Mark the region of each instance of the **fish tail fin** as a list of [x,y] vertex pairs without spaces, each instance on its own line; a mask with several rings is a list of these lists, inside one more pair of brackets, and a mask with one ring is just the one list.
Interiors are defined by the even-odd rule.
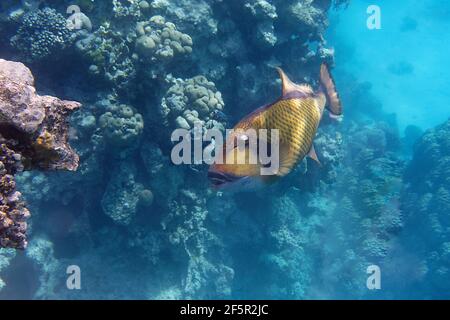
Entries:
[[334,81],[329,71],[327,64],[323,63],[320,69],[320,81],[322,89],[326,96],[327,100],[327,104],[326,108],[334,115],[342,115],[342,105],[338,94],[336,88]]

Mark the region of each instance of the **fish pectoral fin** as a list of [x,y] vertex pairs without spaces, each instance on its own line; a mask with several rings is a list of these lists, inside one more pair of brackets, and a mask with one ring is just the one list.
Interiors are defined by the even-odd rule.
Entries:
[[[281,144],[280,149],[280,168],[277,175],[282,177],[290,173],[297,163],[299,159],[299,153],[294,152],[290,149],[288,144]],[[317,162],[319,166],[322,166],[315,151],[314,146],[312,146],[307,156]]]
[[315,161],[316,161],[319,166],[323,166],[322,165],[318,158],[317,154],[315,150],[314,145],[312,145],[310,150],[307,156]]
[[282,177],[290,173],[290,172],[296,164],[298,159],[298,154],[296,154],[290,149],[289,144],[285,143],[281,143],[280,148],[280,152],[279,156],[280,162],[280,167],[277,175]]

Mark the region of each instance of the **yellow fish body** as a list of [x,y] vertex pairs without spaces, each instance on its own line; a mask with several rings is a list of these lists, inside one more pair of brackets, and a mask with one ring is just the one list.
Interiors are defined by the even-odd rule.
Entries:
[[[292,170],[299,161],[308,156],[318,161],[313,145],[313,141],[324,111],[325,107],[334,115],[342,115],[342,107],[332,79],[329,73],[327,66],[322,64],[320,74],[320,89],[316,92],[308,85],[299,85],[292,82],[281,69],[277,67],[282,83],[282,97],[273,103],[263,107],[259,108],[243,119],[235,126],[233,134],[228,137],[223,148],[223,164],[216,163],[211,166],[208,175],[214,186],[221,187],[238,182],[242,183],[267,182],[286,175]],[[231,144],[240,139],[247,138],[244,133],[251,128],[257,132],[261,129],[269,130],[278,128],[279,134],[279,169],[270,176],[263,176],[260,169],[264,165],[259,162],[253,164],[249,161],[251,153],[256,151],[248,147],[244,149],[235,148],[227,151],[227,144]],[[270,144],[270,133],[266,141]]]

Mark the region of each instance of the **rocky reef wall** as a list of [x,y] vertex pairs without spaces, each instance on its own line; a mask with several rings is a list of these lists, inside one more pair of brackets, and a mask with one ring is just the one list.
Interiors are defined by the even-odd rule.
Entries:
[[80,107],[80,103],[69,101],[63,101],[51,96],[40,96],[36,94],[34,86],[34,79],[30,71],[22,64],[0,59],[0,176],[0,247],[24,249],[27,245],[26,234],[27,225],[26,221],[30,214],[21,198],[21,193],[17,191],[14,175],[24,170],[38,169],[47,170],[65,169],[74,171],[78,166],[78,156],[67,143],[68,131],[67,116],[72,112]]

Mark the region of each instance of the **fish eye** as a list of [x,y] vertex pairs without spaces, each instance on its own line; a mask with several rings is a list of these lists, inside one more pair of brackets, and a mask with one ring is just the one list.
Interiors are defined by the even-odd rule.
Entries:
[[246,141],[250,140],[248,139],[250,138],[246,135],[244,134],[240,136],[240,139]]

